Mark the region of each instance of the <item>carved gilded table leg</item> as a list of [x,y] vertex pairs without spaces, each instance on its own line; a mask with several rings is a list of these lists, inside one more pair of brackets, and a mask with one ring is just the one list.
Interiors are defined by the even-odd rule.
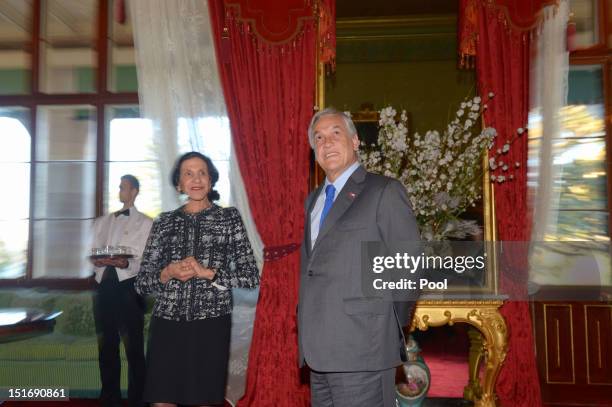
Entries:
[[505,322],[498,309],[504,302],[500,300],[423,300],[417,303],[412,327],[421,330],[427,330],[430,326],[434,327],[453,324],[458,322],[467,323],[479,330],[483,338],[483,345],[486,357],[484,380],[480,397],[474,392],[474,407],[496,407],[495,384],[507,352],[507,330]]
[[469,383],[464,389],[464,399],[473,401],[481,397],[482,393],[482,389],[480,384],[479,371],[480,364],[484,353],[483,339],[482,336],[478,330],[470,326],[468,330],[468,336],[470,340],[469,363]]
[[484,339],[484,345],[486,357],[484,380],[481,399],[475,401],[475,406],[488,407],[495,407],[495,384],[507,352],[507,330],[505,322],[498,309],[485,308],[487,309],[474,310],[469,313],[480,322],[478,328],[482,332]]

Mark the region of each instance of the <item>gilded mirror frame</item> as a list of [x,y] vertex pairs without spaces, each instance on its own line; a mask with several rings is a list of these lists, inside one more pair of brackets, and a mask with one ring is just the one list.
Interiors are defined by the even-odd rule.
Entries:
[[[482,185],[482,193],[483,215],[482,219],[483,235],[484,242],[497,242],[496,218],[494,200],[494,187],[490,179],[488,158],[485,152],[482,161],[483,170]],[[499,295],[498,267],[498,259],[496,249],[487,254],[485,281],[484,285],[478,287],[474,287],[465,285],[455,285],[446,292],[459,295],[465,293],[487,295]],[[320,39],[317,39],[316,50],[316,74],[315,103],[314,110],[315,112],[327,106],[325,93],[327,74],[328,70],[325,65],[319,58],[320,54],[319,50],[321,45]],[[315,162],[312,174],[311,185],[313,189],[319,185],[320,181],[323,177],[322,171],[319,166]],[[392,21],[399,21],[395,19]]]

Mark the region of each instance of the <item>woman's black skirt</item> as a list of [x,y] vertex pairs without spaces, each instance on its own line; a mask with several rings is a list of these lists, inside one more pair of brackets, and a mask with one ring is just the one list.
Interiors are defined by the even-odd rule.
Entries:
[[173,321],[155,317],[151,318],[147,356],[147,371],[143,401],[148,402],[160,402],[188,405],[223,405],[226,385],[229,353],[231,324],[231,314],[224,316],[193,321]]

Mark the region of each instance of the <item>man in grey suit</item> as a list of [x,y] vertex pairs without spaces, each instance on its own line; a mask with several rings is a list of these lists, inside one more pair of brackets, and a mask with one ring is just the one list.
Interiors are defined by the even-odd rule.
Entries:
[[361,266],[361,242],[379,241],[387,247],[398,241],[420,241],[419,233],[409,200],[404,188],[397,180],[367,172],[359,163],[357,153],[359,142],[354,124],[347,115],[334,109],[326,109],[313,116],[308,132],[311,146],[315,152],[317,161],[326,174],[325,184],[311,193],[306,201],[305,235],[301,250],[302,257],[298,314],[299,361],[301,366],[307,364],[311,371],[312,407],[395,407],[395,370],[405,356],[402,327],[408,324],[417,295],[417,291],[405,290],[394,293],[391,300],[385,300],[382,296],[367,296],[362,289]]

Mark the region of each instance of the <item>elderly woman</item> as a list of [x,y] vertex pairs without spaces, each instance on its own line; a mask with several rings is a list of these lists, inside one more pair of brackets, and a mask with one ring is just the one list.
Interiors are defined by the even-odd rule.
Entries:
[[163,213],[154,222],[142,259],[141,268],[136,281],[136,290],[142,294],[154,294],[156,298],[151,321],[147,354],[147,374],[143,399],[159,407],[179,404],[192,405],[215,405],[223,403],[226,382],[230,337],[232,302],[232,287],[254,288],[259,282],[258,271],[240,214],[235,208],[222,208],[213,203],[220,195],[213,189],[219,177],[219,173],[209,158],[197,152],[191,152],[179,157],[172,173],[172,181],[178,192],[188,195],[188,202],[178,209]]

